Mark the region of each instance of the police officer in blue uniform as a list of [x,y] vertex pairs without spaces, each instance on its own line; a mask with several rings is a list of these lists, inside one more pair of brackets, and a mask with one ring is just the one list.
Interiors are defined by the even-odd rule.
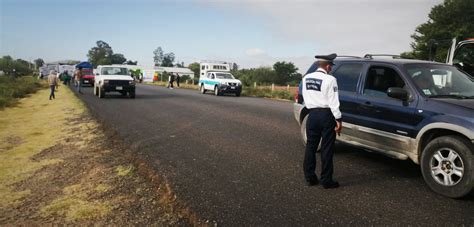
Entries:
[[318,68],[315,72],[308,74],[303,78],[302,85],[302,92],[306,107],[309,111],[306,128],[307,138],[307,142],[303,166],[305,179],[308,186],[318,185],[319,181],[315,172],[316,166],[316,151],[321,140],[321,158],[322,168],[320,182],[325,189],[339,187],[339,183],[332,178],[333,172],[333,157],[336,134],[340,134],[342,127],[342,115],[339,109],[339,102],[337,80],[329,73],[334,65],[333,61],[337,56],[335,53],[328,55],[321,55],[315,56],[318,60]]

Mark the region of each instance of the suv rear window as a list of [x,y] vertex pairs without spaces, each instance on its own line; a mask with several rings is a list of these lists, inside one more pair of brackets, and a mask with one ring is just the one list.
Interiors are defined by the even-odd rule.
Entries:
[[357,85],[359,78],[360,77],[363,65],[362,63],[348,63],[340,66],[333,74],[333,76],[337,79],[338,89],[342,91],[356,92]]

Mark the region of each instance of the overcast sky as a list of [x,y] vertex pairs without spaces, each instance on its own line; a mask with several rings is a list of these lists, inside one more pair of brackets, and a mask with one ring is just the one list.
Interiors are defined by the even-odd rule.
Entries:
[[419,24],[426,22],[431,8],[443,0],[323,0],[289,1],[254,0],[200,1],[182,0],[170,1],[132,0],[0,0],[0,54],[28,60],[43,58],[46,62],[66,59],[87,60],[87,52],[99,39],[109,43],[115,52],[124,54],[126,58],[137,61],[143,65],[153,65],[153,50],[160,45],[167,52],[174,52],[177,60],[186,64],[206,59],[232,61],[243,67],[271,66],[274,62],[283,60],[293,62],[304,72],[314,59],[315,54],[337,53],[341,55],[363,55],[367,53],[380,53],[397,54],[410,50],[411,35]]

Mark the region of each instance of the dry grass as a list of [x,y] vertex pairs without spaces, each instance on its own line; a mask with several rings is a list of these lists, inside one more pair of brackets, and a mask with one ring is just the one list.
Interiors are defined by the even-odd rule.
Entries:
[[[14,191],[11,186],[16,183],[26,179],[37,170],[45,166],[55,164],[63,160],[56,159],[44,160],[40,162],[34,162],[30,158],[45,149],[54,145],[58,141],[63,139],[62,132],[68,129],[66,122],[70,110],[77,106],[81,107],[76,111],[84,111],[83,107],[77,100],[61,101],[72,97],[72,93],[67,89],[61,89],[57,95],[57,99],[52,101],[48,100],[49,94],[47,90],[40,90],[37,95],[21,100],[17,107],[8,108],[0,111],[0,208],[18,203],[23,198],[28,195],[28,191]],[[15,138],[16,143],[8,138]]]

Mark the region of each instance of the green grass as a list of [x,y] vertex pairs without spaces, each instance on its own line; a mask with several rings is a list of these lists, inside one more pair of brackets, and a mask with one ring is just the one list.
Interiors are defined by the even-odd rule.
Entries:
[[289,91],[283,90],[276,90],[272,91],[271,88],[265,87],[244,87],[242,92],[242,96],[249,96],[258,97],[271,98],[289,100],[293,100],[293,96]]
[[30,76],[26,76],[14,79],[8,76],[2,76],[0,79],[0,108],[11,106],[17,103],[18,99],[24,97],[28,94],[33,93],[42,88],[47,87],[46,82],[37,79]]
[[[242,92],[242,96],[270,98],[288,100],[293,100],[293,95],[290,91],[284,90],[276,90],[272,91],[270,87],[266,86],[267,87],[254,87],[244,86]],[[191,89],[198,90],[199,89],[198,85],[185,84],[181,84],[180,88]],[[145,84],[157,86],[167,86],[168,82],[156,82],[152,83],[145,83]]]

